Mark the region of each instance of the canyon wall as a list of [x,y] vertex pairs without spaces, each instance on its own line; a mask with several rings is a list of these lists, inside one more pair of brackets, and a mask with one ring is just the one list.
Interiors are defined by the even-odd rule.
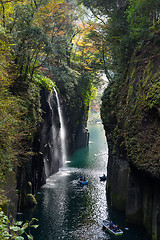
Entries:
[[[33,156],[20,166],[18,167],[17,172],[17,188],[19,192],[19,196],[18,211],[24,207],[33,204],[31,203],[28,204],[27,195],[31,194],[34,195],[41,186],[46,183],[46,178],[52,174],[58,171],[61,163],[60,136],[59,137],[60,127],[59,119],[58,115],[56,98],[55,94],[49,95],[51,94],[47,90],[43,89],[40,94],[41,94],[41,105],[42,117],[43,121],[34,138],[33,147]],[[56,144],[54,148],[54,140]]]
[[[49,176],[59,171],[59,168],[63,166],[62,155],[62,145],[60,133],[60,128],[62,127],[60,121],[56,96],[55,92],[48,92],[48,90],[42,89],[40,93],[41,97],[42,124],[35,135],[33,143],[33,155],[24,163],[18,166],[17,171],[17,177],[18,201],[18,210],[19,210],[27,206],[34,206],[36,203],[36,199],[33,198],[35,194],[46,181]],[[67,151],[71,153],[77,149],[88,145],[89,137],[88,130],[84,127],[85,125],[83,121],[87,117],[83,117],[85,113],[81,107],[77,108],[73,115],[71,111],[69,113],[69,108],[70,104],[65,105],[64,97],[60,97],[61,110],[63,114],[66,133],[66,138],[65,140]],[[66,123],[66,118],[68,120]]]
[[159,51],[160,43],[156,35],[154,38],[149,41],[144,42],[142,46],[137,48],[133,53],[125,79],[119,78],[119,81],[114,81],[109,84],[103,95],[101,110],[101,114],[104,126],[109,147],[108,178],[108,192],[111,196],[111,202],[114,207],[125,212],[126,218],[132,223],[144,226],[149,234],[155,240],[160,238],[159,222],[160,208],[160,160],[160,117],[159,113],[160,105],[160,94],[159,90],[160,82],[160,78]]

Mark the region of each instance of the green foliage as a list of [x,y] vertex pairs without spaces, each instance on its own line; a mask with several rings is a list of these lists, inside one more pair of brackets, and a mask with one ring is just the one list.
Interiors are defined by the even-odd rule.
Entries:
[[17,98],[11,96],[5,92],[1,92],[0,99],[0,133],[1,137],[0,142],[0,156],[1,168],[0,172],[2,171],[9,170],[11,171],[13,167],[12,162],[13,164],[16,160],[16,151],[17,147],[15,145],[16,142],[19,141],[20,137],[21,136],[16,133],[20,132],[21,121],[20,119],[21,113],[18,106],[18,99],[15,99]]
[[[80,106],[84,105],[85,109],[88,109],[91,99],[93,99],[94,95],[95,89],[93,82],[95,79],[95,75],[90,73],[90,72],[80,72],[74,70],[65,65],[58,69],[61,70],[57,72],[58,76],[57,80],[56,81],[56,85],[59,87],[61,94],[62,92],[65,97],[65,98],[72,109],[72,111],[75,107],[75,101],[76,101],[79,100],[81,101]],[[77,96],[79,96],[79,99],[77,99]],[[74,99],[76,100],[74,101],[70,99]]]
[[101,112],[103,121],[109,137],[113,141],[114,149],[113,147],[114,153],[121,157],[121,153],[127,153],[128,160],[134,164],[137,168],[147,172],[153,176],[159,177],[159,173],[157,169],[159,168],[159,148],[158,144],[159,140],[159,106],[160,108],[159,100],[160,96],[158,90],[160,85],[159,76],[159,64],[157,68],[157,46],[154,46],[154,38],[152,41],[141,44],[137,49],[132,57],[132,61],[130,62],[130,66],[127,78],[125,78],[123,84],[119,85],[117,81],[116,81],[109,85],[103,96],[102,110]]
[[10,85],[11,81],[11,80],[8,75],[7,71],[9,67],[9,63],[8,59],[12,58],[11,57],[10,51],[9,48],[9,36],[5,33],[5,29],[0,25],[0,60],[0,89],[2,89],[4,87],[8,87]]
[[79,2],[83,2],[84,5],[88,7],[92,10],[93,9],[94,11],[98,11],[99,14],[100,12],[108,16],[112,14],[115,10],[116,12],[118,8],[122,8],[125,7],[126,3],[126,1],[125,0],[121,1],[123,0],[92,0],[94,1],[90,0],[79,0]]
[[16,96],[18,97],[12,95],[6,91],[1,91],[0,98],[0,132],[1,136],[0,143],[0,160],[1,166],[0,173],[3,173],[5,177],[6,171],[12,171],[18,162],[18,156],[20,152],[22,161],[22,155],[27,156],[26,148],[27,150],[29,145],[31,147],[34,135],[38,128],[41,121],[40,101],[39,88],[35,84],[31,83],[29,88],[27,92],[21,96]]
[[124,75],[128,66],[132,50],[133,50],[134,44],[131,38],[130,37],[128,29],[128,24],[125,17],[124,13],[124,9],[123,11],[116,12],[116,13],[112,15],[111,19],[109,21],[108,31],[108,35],[107,37],[110,48],[113,64],[113,72],[116,73]]
[[52,91],[53,88],[56,87],[55,83],[52,83],[54,82],[50,79],[42,75],[36,74],[34,74],[33,79],[33,81],[37,84],[42,88],[49,89],[47,90]]
[[36,205],[37,205],[37,201],[35,197],[31,194],[27,194],[26,197],[26,206],[28,207],[32,207]]
[[129,23],[130,33],[131,37],[134,39],[139,41],[150,36],[152,36],[151,33],[151,28],[157,24],[159,8],[158,7],[158,1],[152,0],[149,1],[145,0],[130,0],[128,9],[126,11],[127,19]]
[[2,240],[9,239],[11,235],[9,234],[8,225],[9,221],[7,216],[5,215],[4,215],[3,211],[0,211],[0,236]]
[[[122,77],[126,74],[127,69],[131,54],[133,50],[134,46],[134,42],[129,33],[128,24],[125,12],[128,6],[128,1],[114,1],[106,0],[108,1],[100,0],[95,0],[93,1],[84,1],[84,4],[89,7],[95,17],[97,17],[102,22],[103,26],[101,31],[103,34],[103,42],[105,54],[104,57],[104,62],[103,67],[106,73],[106,76],[110,82],[114,78],[110,76],[112,76],[108,70],[112,71],[117,78],[117,74]],[[109,59],[106,53],[109,53],[110,57]]]
[[4,213],[0,208],[0,239],[3,240],[8,240],[6,239],[15,240],[22,240],[27,239],[23,237],[24,235],[29,239],[33,240],[33,237],[30,232],[30,228],[37,228],[39,225],[32,224],[36,221],[38,221],[37,219],[33,218],[32,217],[31,221],[24,223],[22,221],[18,221],[14,223],[11,223],[7,216]]
[[149,90],[147,94],[146,99],[148,102],[150,108],[152,109],[153,107],[160,108],[160,103],[159,101],[160,97],[160,93],[159,88],[160,90],[160,82],[158,78],[159,74],[158,72],[156,78],[155,76],[155,81],[149,88]]
[[[86,124],[90,100],[93,95],[95,82],[97,82],[96,72],[93,74],[90,70],[84,67],[85,62],[79,62],[73,59],[73,39],[79,31],[79,27],[76,22],[78,17],[77,10],[78,6],[74,11],[74,4],[64,1],[44,1],[2,1],[0,5],[0,56],[1,60],[0,65],[0,132],[1,136],[0,143],[0,162],[1,166],[0,173],[0,183],[5,182],[5,177],[9,171],[14,171],[19,163],[20,167],[26,161],[33,156],[32,145],[35,134],[38,130],[42,121],[41,117],[40,100],[40,91],[43,87],[50,91],[57,85],[62,96],[68,104],[70,113],[78,106],[80,110],[84,111]],[[74,101],[69,100],[74,99]]]

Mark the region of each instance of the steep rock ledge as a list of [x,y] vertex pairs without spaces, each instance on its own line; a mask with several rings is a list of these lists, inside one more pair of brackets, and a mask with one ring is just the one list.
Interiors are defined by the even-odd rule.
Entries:
[[[17,188],[19,193],[18,210],[24,208],[27,204],[27,200],[26,198],[28,194],[34,195],[46,181],[47,178],[52,174],[58,172],[60,167],[62,167],[62,157],[60,135],[60,122],[58,112],[56,96],[54,93],[50,96],[51,93],[44,89],[42,89],[40,93],[41,95],[41,105],[42,117],[43,121],[40,127],[35,136],[33,144],[33,150],[34,156],[29,159],[24,163],[19,166],[17,170]],[[82,105],[82,104],[77,105],[76,99],[72,105],[68,101],[67,103],[65,97],[59,94],[60,96],[60,103],[62,110],[64,119],[64,123],[66,130],[66,146],[69,153],[73,152],[77,149],[88,145],[89,137],[89,133],[85,126],[87,122],[88,113]]]
[[[160,59],[159,52],[160,44],[159,37],[155,36],[151,41],[146,42],[140,47],[136,49],[131,59],[129,68],[125,79],[120,79],[111,83],[105,91],[102,100],[101,114],[109,146],[108,181],[108,190],[111,195],[111,202],[117,209],[125,211],[126,216],[128,220],[134,223],[142,224],[154,240],[159,239],[160,235],[159,225],[160,205],[160,195],[159,191],[160,187],[160,138],[160,120],[159,116],[160,100],[160,94],[159,90],[160,84]],[[122,193],[116,186],[121,186]]]
[[107,193],[110,198],[112,207],[116,208],[116,209],[124,212],[128,221],[136,225],[140,226],[140,225],[145,227],[147,232],[149,236],[152,236],[152,239],[156,240],[160,238],[160,190],[159,192],[160,186],[160,181],[148,177],[145,174],[129,164],[126,160],[122,159],[118,159],[117,157],[110,154],[108,167],[107,188]]
[[[28,90],[22,90],[23,101],[25,108],[25,118],[23,130],[26,131],[25,127],[29,129],[28,134],[23,136],[21,146],[23,147],[23,151],[19,150],[14,168],[13,176],[8,174],[7,182],[3,187],[4,193],[4,199],[8,199],[9,203],[5,205],[6,201],[4,201],[4,209],[6,214],[12,212],[12,215],[16,216],[17,208],[20,212],[28,203],[32,205],[36,203],[34,196],[40,187],[46,182],[46,178],[52,174],[57,172],[62,165],[62,157],[60,135],[60,128],[61,126],[58,114],[56,94],[46,90],[52,87],[46,89],[47,85],[44,84],[40,85],[31,84]],[[74,75],[69,76],[64,67],[64,72],[63,76],[57,76],[56,88],[58,92],[59,100],[64,119],[64,123],[66,130],[66,148],[69,154],[73,153],[77,149],[88,145],[89,137],[89,133],[86,128],[88,116],[88,110],[89,98],[86,99],[87,91],[86,86],[81,87],[81,81],[83,81],[85,86],[86,83],[82,76],[80,83]],[[8,190],[7,183],[11,189],[9,192]],[[55,137],[55,141],[53,141],[53,136]],[[30,200],[34,200],[31,204]]]
[[[60,149],[59,136],[60,126],[57,108],[57,104],[55,95],[53,94],[49,103],[49,94],[50,94],[47,90],[43,89],[41,91],[41,106],[43,122],[39,130],[35,136],[33,144],[33,150],[34,156],[27,160],[27,162],[18,167],[17,174],[17,188],[19,192],[19,197],[18,210],[19,210],[27,205],[26,198],[27,194],[35,194],[40,187],[46,182],[46,178],[52,174],[58,171],[61,164],[61,153]],[[59,147],[59,154],[55,154],[55,151],[57,151],[54,146],[53,137],[56,138],[56,143],[57,143],[56,147]],[[53,125],[55,129],[56,127],[56,132],[55,130],[53,134]],[[54,133],[57,136],[53,136]]]
[[[63,111],[64,123],[66,131],[66,144],[69,156],[72,153],[76,150],[83,147],[87,146],[89,141],[89,133],[87,127],[88,114],[89,110],[90,99],[88,96],[89,89],[91,88],[89,80],[87,76],[80,75],[75,71],[69,71],[67,67],[62,69],[62,73],[56,80],[56,84],[59,90],[59,94],[60,98],[61,106],[63,106]],[[67,75],[67,81],[65,81],[65,77],[63,77]]]
[[68,155],[72,154],[75,150],[82,148],[88,145],[89,141],[89,132],[87,128],[88,112],[89,111],[85,109],[85,105],[81,102],[77,101],[77,99],[69,100],[71,101],[66,102],[65,96],[66,92],[60,96],[61,105],[63,106],[63,112],[64,122],[66,133],[66,146]]

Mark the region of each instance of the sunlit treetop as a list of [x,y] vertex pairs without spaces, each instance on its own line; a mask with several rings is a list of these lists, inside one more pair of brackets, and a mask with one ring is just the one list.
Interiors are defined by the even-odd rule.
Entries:
[[85,68],[92,71],[98,69],[96,68],[101,69],[103,64],[104,64],[104,53],[106,58],[110,59],[110,56],[109,49],[105,43],[105,40],[103,34],[103,27],[101,23],[95,22],[90,22],[88,23],[82,22],[78,24],[79,26],[79,34],[77,34],[73,41],[74,45],[74,55],[76,59],[82,62],[84,62]]

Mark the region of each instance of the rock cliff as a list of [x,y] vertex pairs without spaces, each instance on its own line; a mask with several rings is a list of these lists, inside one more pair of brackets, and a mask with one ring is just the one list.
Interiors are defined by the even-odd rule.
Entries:
[[[56,80],[56,84],[59,90],[59,94],[60,98],[61,106],[63,106],[63,111],[64,123],[66,130],[66,142],[68,154],[72,154],[76,149],[84,147],[88,145],[89,137],[89,133],[87,129],[87,124],[89,108],[91,92],[91,85],[90,80],[87,75],[83,74],[79,75],[76,71],[72,71],[67,68],[61,68],[61,75],[58,76]],[[67,74],[67,80],[66,76]]]
[[159,113],[160,105],[160,94],[159,90],[160,82],[160,67],[159,62],[160,58],[159,53],[160,43],[158,34],[149,41],[145,42],[135,50],[132,56],[127,73],[124,79],[119,78],[119,80],[110,83],[104,93],[102,100],[101,114],[109,147],[108,182],[108,190],[111,195],[111,201],[113,206],[120,210],[124,211],[128,220],[134,223],[143,225],[152,237],[152,239],[160,239],[159,223],[160,207],[160,190],[160,141],[159,137],[160,133],[160,117]]
[[[17,167],[17,188],[19,193],[18,204],[18,210],[22,209],[23,207],[28,206],[27,196],[31,194],[34,196],[38,189],[45,183],[47,178],[52,174],[58,172],[60,167],[63,165],[62,160],[61,142],[60,135],[60,121],[57,106],[57,102],[56,95],[53,90],[53,92],[48,92],[48,90],[42,89],[40,93],[41,97],[42,124],[35,135],[33,143],[33,156],[25,162]],[[81,105],[78,107],[76,102],[72,102],[72,109],[69,101],[67,104],[64,95],[59,94],[60,96],[60,102],[63,113],[66,131],[67,133],[66,138],[67,152],[71,153],[77,149],[86,146],[88,143],[89,138],[88,137],[89,134],[85,126],[87,122],[88,112],[84,111],[85,107]]]
[[[19,199],[18,208],[19,210],[27,205],[27,201],[26,198],[28,194],[35,194],[40,187],[46,182],[46,178],[52,174],[58,171],[61,164],[61,159],[60,142],[59,137],[60,126],[57,108],[57,104],[55,94],[48,93],[48,90],[42,89],[40,93],[41,97],[41,103],[42,117],[43,121],[41,125],[34,138],[33,145],[33,156],[24,163],[18,167],[17,174],[17,188],[19,192]],[[56,143],[54,147],[54,138]],[[60,152],[58,155],[56,151]]]

